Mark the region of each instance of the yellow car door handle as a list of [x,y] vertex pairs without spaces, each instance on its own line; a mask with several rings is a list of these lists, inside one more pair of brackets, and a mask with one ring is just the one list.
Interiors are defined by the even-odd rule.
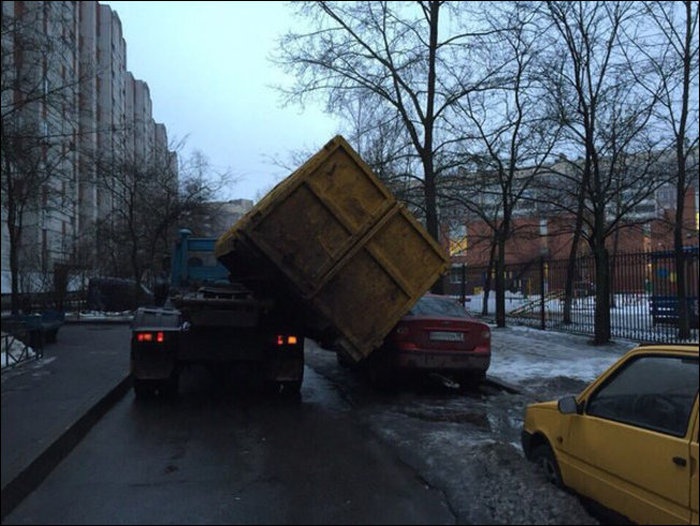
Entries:
[[683,467],[687,466],[687,462],[685,458],[676,456],[674,457],[673,458],[673,462],[677,465]]

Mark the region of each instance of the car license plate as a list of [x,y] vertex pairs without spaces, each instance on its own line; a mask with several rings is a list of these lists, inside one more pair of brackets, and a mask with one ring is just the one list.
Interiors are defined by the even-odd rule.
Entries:
[[432,331],[429,336],[431,341],[438,341],[459,342],[463,341],[463,333],[459,332],[439,331]]

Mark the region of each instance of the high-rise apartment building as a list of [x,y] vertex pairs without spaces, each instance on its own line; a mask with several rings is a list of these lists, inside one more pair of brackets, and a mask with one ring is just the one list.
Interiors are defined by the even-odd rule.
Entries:
[[14,264],[22,283],[16,285],[21,292],[51,288],[52,275],[59,267],[94,258],[99,248],[95,226],[98,222],[113,215],[116,206],[115,193],[103,190],[126,182],[115,180],[127,173],[126,166],[165,165],[177,175],[177,155],[169,149],[165,125],[154,122],[149,88],[146,82],[135,78],[127,69],[126,45],[119,16],[107,6],[95,1],[2,1],[2,294],[11,292],[11,253],[17,258]]

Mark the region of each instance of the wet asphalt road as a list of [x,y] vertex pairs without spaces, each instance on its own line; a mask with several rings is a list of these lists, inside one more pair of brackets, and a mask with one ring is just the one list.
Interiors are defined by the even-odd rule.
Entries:
[[354,419],[348,405],[328,381],[307,367],[300,400],[285,399],[248,391],[225,390],[213,383],[206,371],[194,369],[183,376],[179,400],[166,403],[156,399],[137,404],[130,390],[92,429],[76,447],[5,520],[2,524],[142,524],[225,523],[248,524],[453,524],[455,518],[440,490],[433,488],[399,458],[396,452]]

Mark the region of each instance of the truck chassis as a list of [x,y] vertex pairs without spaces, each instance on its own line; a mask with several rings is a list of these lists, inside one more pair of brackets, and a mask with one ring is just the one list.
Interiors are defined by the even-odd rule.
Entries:
[[139,398],[149,397],[159,393],[170,397],[178,393],[180,374],[185,367],[195,365],[207,366],[218,373],[229,381],[235,378],[261,382],[266,389],[290,394],[299,393],[303,379],[304,355],[304,338],[283,313],[276,313],[272,302],[257,299],[238,284],[201,287],[196,291],[172,297],[168,307],[140,307],[136,312],[132,325],[130,367],[135,395]]

